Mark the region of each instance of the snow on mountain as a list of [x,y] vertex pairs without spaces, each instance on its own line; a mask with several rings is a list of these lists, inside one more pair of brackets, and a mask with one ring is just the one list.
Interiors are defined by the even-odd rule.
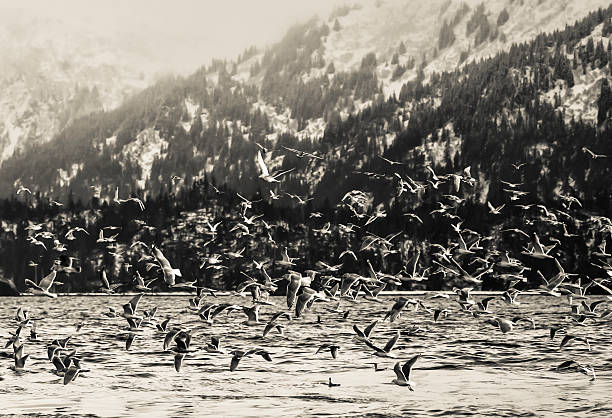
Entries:
[[147,86],[153,80],[149,68],[159,68],[151,65],[152,59],[130,48],[129,42],[122,44],[115,34],[93,34],[76,24],[57,20],[30,17],[18,10],[3,10],[0,19],[0,127],[0,164],[15,152],[49,140],[72,120],[94,111],[114,108],[135,92]]
[[[359,3],[344,16],[338,17],[339,29],[331,31],[324,44],[324,58],[326,62],[333,62],[336,69],[344,71],[357,69],[366,53],[375,52],[377,59],[377,75],[382,82],[385,95],[399,94],[399,90],[405,82],[416,78],[419,65],[426,59],[426,65],[423,69],[425,75],[451,70],[460,65],[461,54],[465,54],[465,62],[489,57],[500,51],[509,49],[512,44],[524,42],[534,38],[537,34],[561,29],[600,7],[608,7],[608,0],[493,0],[484,2],[480,0],[431,0],[423,3],[410,0],[387,0],[376,2],[366,1]],[[475,33],[466,34],[466,23],[481,3],[492,33],[498,30],[496,37],[490,36],[476,46]],[[448,48],[438,49],[439,34],[444,22],[453,22],[454,42]],[[416,60],[414,68],[408,69],[397,79],[393,79],[393,72],[398,65],[405,65],[411,57]],[[505,9],[508,13],[508,20],[501,25],[497,23],[499,15]],[[398,64],[391,64],[392,56],[398,52]],[[405,52],[399,53],[400,42],[405,46]],[[330,21],[328,25],[333,26],[335,21]]]
[[[181,115],[180,120],[172,119],[183,135],[189,136],[197,116],[202,123],[202,130],[187,148],[193,151],[180,163],[173,162],[163,169],[153,163],[172,154],[177,134],[171,129],[158,129],[150,122],[133,124],[136,128],[116,144],[118,131],[126,127],[110,126],[104,146],[112,153],[110,159],[130,168],[137,167],[133,178],[125,181],[143,189],[147,182],[169,174],[187,177],[180,171],[188,163],[196,164],[199,176],[216,170],[221,180],[252,174],[254,162],[244,157],[253,133],[248,118],[256,113],[264,114],[270,131],[265,131],[266,146],[274,147],[285,132],[302,141],[308,139],[316,144],[323,136],[334,112],[343,120],[394,94],[398,96],[403,85],[420,77],[425,81],[435,73],[454,70],[535,38],[540,33],[557,31],[610,3],[605,0],[435,0],[424,2],[413,0],[364,1],[336,12],[329,18],[309,21],[304,35],[299,32],[287,44],[270,46],[267,50],[254,52],[238,62],[221,62],[197,73],[187,86],[199,91],[193,94],[177,82],[178,99],[166,116]],[[88,37],[72,42],[68,36],[48,38],[13,28],[0,32],[0,52],[5,51],[10,59],[0,65],[0,148],[0,163],[19,148],[27,148],[29,144],[47,140],[72,120],[92,110],[113,108],[132,92],[145,86],[150,78],[142,69],[154,67],[149,56],[140,61],[128,44],[123,50],[111,39]],[[288,71],[304,84],[321,81],[321,91],[337,80],[359,71],[367,54],[375,54],[373,69],[376,75],[373,91],[358,98],[354,86],[333,91],[338,97],[324,98],[335,107],[304,117],[288,97],[301,88],[311,93],[320,87],[308,90],[303,85],[278,88],[280,98],[262,90],[271,62],[280,56],[279,73]],[[605,69],[590,68],[584,72],[574,69],[574,86],[569,88],[560,79],[540,97],[564,111],[567,122],[573,117],[593,122],[597,117],[597,99]],[[427,133],[422,143],[410,151],[413,156],[422,155],[425,164],[441,166],[461,152],[462,140],[449,122],[445,129],[450,137],[444,142]],[[367,132],[368,150],[380,155],[393,145],[397,135],[385,125]],[[312,192],[327,170],[326,160],[299,179],[298,170],[291,175],[295,187]],[[323,34],[309,58],[293,68],[287,45],[301,45],[295,55],[301,59],[300,52],[308,48],[308,33]],[[398,112],[405,129],[418,102],[405,102]],[[59,178],[62,185],[84,167],[71,162],[64,167]],[[334,162],[345,161],[350,150],[337,147],[327,151]],[[280,170],[284,162],[282,155],[265,156],[271,170]],[[241,116],[234,119],[215,108],[230,102]],[[590,34],[594,41],[609,45],[600,25]],[[38,54],[18,55],[19,45],[37,46]],[[425,99],[436,108],[441,102],[435,93]],[[206,136],[211,121],[224,129]],[[360,170],[367,156],[350,161]],[[233,97],[234,91],[252,89],[239,98]],[[100,141],[98,151],[102,153],[104,139]],[[243,137],[233,135],[235,126]],[[317,32],[325,23],[329,30]],[[488,194],[485,187],[479,198]],[[11,36],[22,43],[11,42]]]

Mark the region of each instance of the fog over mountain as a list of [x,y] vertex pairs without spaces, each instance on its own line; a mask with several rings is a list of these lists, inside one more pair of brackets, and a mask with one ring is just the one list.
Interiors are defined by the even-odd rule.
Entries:
[[49,140],[72,121],[93,111],[114,109],[129,96],[147,86],[164,74],[189,74],[212,59],[233,57],[251,45],[263,46],[282,36],[286,29],[304,16],[320,12],[328,14],[336,1],[292,2],[270,1],[263,2],[233,1],[222,2],[182,0],[170,3],[160,1],[96,2],[68,0],[15,2],[2,0],[0,4],[0,149],[0,163],[18,151]]

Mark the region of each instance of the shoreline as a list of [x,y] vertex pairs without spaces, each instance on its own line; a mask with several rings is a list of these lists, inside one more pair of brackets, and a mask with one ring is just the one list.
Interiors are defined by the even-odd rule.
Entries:
[[[191,297],[195,294],[192,292],[136,292],[114,293],[110,294],[101,292],[99,293],[89,292],[85,293],[76,292],[72,293],[57,293],[58,297],[79,296],[106,296],[113,297],[134,296],[142,293],[146,296],[171,296],[178,297],[187,296]],[[414,296],[440,293],[452,296],[457,293],[450,291],[382,291],[379,296],[386,296],[390,297],[399,296]],[[502,295],[504,291],[481,291],[475,290],[470,292],[472,295]],[[218,297],[233,296],[239,296],[236,292],[224,291],[215,292]],[[521,296],[545,296],[536,291],[521,292]],[[40,297],[47,298],[44,296],[29,294],[22,294],[13,296],[8,295],[0,297]],[[243,292],[240,296],[250,296],[250,292]],[[283,295],[270,297],[285,297]]]

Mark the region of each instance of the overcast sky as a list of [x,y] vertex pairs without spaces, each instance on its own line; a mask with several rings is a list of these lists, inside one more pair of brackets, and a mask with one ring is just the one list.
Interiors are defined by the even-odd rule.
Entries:
[[197,46],[198,62],[203,63],[211,58],[232,58],[247,47],[253,45],[263,46],[279,40],[289,26],[297,22],[303,21],[316,14],[326,18],[336,6],[353,2],[345,0],[109,0],[101,1],[79,0],[0,0],[0,8],[7,7],[15,9],[24,9],[31,16],[51,17],[81,24],[88,30],[97,31],[114,31],[118,33],[135,33],[155,39],[174,39],[178,43],[187,40]]

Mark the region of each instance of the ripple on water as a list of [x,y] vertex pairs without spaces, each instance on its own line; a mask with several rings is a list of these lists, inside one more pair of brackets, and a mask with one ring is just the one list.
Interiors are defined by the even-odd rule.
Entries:
[[[125,352],[126,322],[122,317],[110,318],[102,315],[111,305],[119,309],[131,297],[60,297],[55,300],[32,297],[0,300],[0,337],[6,337],[15,330],[14,312],[18,304],[28,308],[37,323],[40,342],[25,341],[25,352],[31,355],[24,372],[10,371],[12,348],[0,352],[0,402],[2,413],[87,414],[106,416],[201,414],[203,410],[212,415],[294,415],[298,413],[324,415],[396,416],[417,415],[444,416],[535,416],[555,414],[609,417],[612,413],[612,361],[608,348],[612,340],[611,322],[589,323],[581,328],[563,320],[568,311],[567,304],[559,299],[524,296],[520,307],[508,306],[495,299],[489,307],[500,317],[529,316],[536,321],[537,329],[517,326],[512,332],[503,335],[497,328],[459,312],[452,301],[431,301],[431,306],[452,308],[452,314],[436,323],[427,312],[405,312],[395,323],[381,322],[392,301],[379,304],[345,302],[343,309],[351,311],[347,321],[340,314],[329,311],[325,303],[317,303],[305,317],[291,321],[278,320],[285,326],[285,338],[272,334],[262,339],[263,326],[243,327],[244,316],[239,312],[218,316],[212,325],[205,325],[187,308],[187,296],[168,297],[145,295],[138,308],[148,310],[157,305],[159,320],[171,317],[170,325],[193,329],[192,346],[196,352],[186,354],[180,374],[174,370],[173,354],[162,351],[164,334],[149,323],[137,335],[130,350]],[[63,380],[50,373],[53,367],[46,357],[45,345],[52,340],[72,336],[69,345],[90,371],[68,386],[63,386]],[[394,351],[399,360],[374,357],[371,350],[354,338],[353,323],[365,328],[376,317],[380,320],[372,335],[374,343],[381,346],[399,329],[403,333]],[[203,349],[213,335],[219,337],[224,351],[262,347],[270,352],[274,362],[267,362],[257,355],[244,358],[234,373],[229,372],[230,355],[206,353]],[[394,362],[423,353],[410,376],[417,384],[414,393],[392,384]],[[559,350],[560,338],[550,342],[548,330],[549,324],[563,324],[571,334],[588,336],[594,350],[589,352],[583,344],[577,343]],[[571,359],[594,366],[598,379],[590,383],[589,377],[576,372],[555,370],[556,365]],[[337,360],[332,359],[328,352],[315,355],[316,350],[323,342],[332,342],[341,346]],[[275,307],[262,306],[260,315],[262,322],[285,305],[280,297]],[[222,297],[216,301],[245,304],[246,298]],[[330,388],[326,384],[329,377],[342,386]],[[374,373],[372,362],[387,370]],[[426,331],[413,334],[413,325]],[[81,322],[84,326],[77,334],[75,325]],[[323,323],[316,323],[319,314]]]

